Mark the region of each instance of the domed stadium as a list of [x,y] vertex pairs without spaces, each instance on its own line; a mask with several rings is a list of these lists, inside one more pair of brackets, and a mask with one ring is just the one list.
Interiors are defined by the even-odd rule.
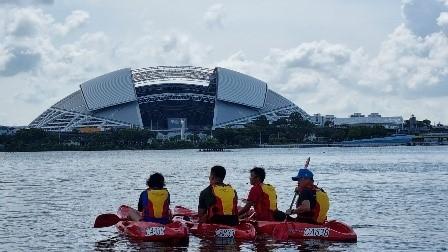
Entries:
[[309,119],[309,115],[292,102],[273,91],[269,89],[266,82],[235,71],[219,67],[213,69],[200,67],[186,66],[157,66],[137,69],[124,68],[95,78],[80,84],[80,89],[64,98],[52,106],[31,122],[30,127],[43,129],[49,131],[69,132],[75,129],[90,128],[96,128],[104,130],[115,128],[145,128],[155,131],[174,131],[183,128],[190,131],[203,131],[226,127],[242,127],[246,124],[263,115],[270,121],[274,121],[284,117],[288,117],[291,113],[298,112],[305,118]]

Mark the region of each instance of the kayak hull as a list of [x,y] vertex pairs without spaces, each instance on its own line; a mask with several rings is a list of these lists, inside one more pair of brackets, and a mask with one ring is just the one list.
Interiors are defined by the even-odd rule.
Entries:
[[254,240],[256,237],[256,230],[254,226],[250,223],[244,222],[236,226],[230,226],[221,224],[205,223],[198,223],[197,213],[187,208],[179,206],[176,206],[174,210],[174,214],[177,215],[174,219],[175,220],[183,221],[188,226],[191,233],[196,236],[201,238],[208,239],[231,239],[239,241],[245,241]]
[[287,227],[288,240],[303,239],[309,239],[328,240],[332,241],[353,242],[357,242],[357,236],[351,226],[340,221],[335,220],[331,220],[326,222],[322,224],[314,224],[295,222],[286,222],[264,221],[260,221],[254,222],[256,229],[258,234],[263,234],[267,235],[272,236],[275,228],[279,225],[286,225]]
[[285,225],[287,228],[287,237],[283,237],[289,240],[314,239],[347,242],[357,242],[357,236],[351,226],[340,221],[335,220],[327,221],[322,225],[297,222],[256,221],[243,222],[238,226],[234,227],[230,226],[205,223],[197,224],[197,213],[187,208],[179,206],[177,206],[174,210],[176,217],[179,221],[187,224],[191,233],[199,237],[208,239],[219,238],[219,236],[224,236],[233,232],[235,240],[252,240],[259,236],[266,235],[273,236],[274,230],[281,230]]
[[[137,240],[152,241],[160,242],[169,241],[182,241],[188,239],[189,232],[187,227],[184,223],[177,221],[164,225],[164,224],[150,222],[138,221],[121,221],[116,224],[116,227],[120,232],[129,237]],[[133,209],[127,206],[123,205],[118,210],[117,214],[120,218],[125,219],[129,217],[129,212]]]
[[236,226],[231,226],[219,224],[203,223],[198,224],[194,224],[190,229],[191,233],[201,238],[210,239],[218,239],[222,238],[233,239],[239,241],[243,241],[254,240],[256,237],[256,229],[252,224],[248,223],[241,223]]

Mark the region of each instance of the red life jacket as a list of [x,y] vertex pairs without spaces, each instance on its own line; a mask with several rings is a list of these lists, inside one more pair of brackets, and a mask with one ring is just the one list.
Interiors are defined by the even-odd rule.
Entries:
[[143,216],[146,221],[150,221],[153,219],[169,218],[169,194],[168,190],[164,188],[165,189],[148,189],[147,194],[148,198],[147,199],[146,205],[143,212]]
[[208,217],[210,218],[215,215],[238,215],[236,191],[229,185],[213,185],[212,188],[212,192],[215,197],[215,204],[210,207],[208,211]]
[[269,221],[274,220],[273,216],[275,211],[277,210],[277,196],[276,192],[275,187],[269,184],[266,184],[262,183],[256,186],[259,186],[262,193],[261,192],[261,197],[257,200],[254,207],[256,214],[255,216],[257,220],[265,221]]

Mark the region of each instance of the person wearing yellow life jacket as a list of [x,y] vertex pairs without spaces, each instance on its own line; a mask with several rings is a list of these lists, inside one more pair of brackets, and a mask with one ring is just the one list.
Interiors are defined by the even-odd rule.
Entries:
[[213,166],[210,172],[209,179],[210,185],[200,193],[198,208],[198,214],[200,222],[212,223],[229,225],[233,226],[239,224],[237,205],[237,194],[231,185],[225,184],[223,183],[226,173],[225,167],[219,166]]
[[148,188],[141,193],[139,198],[138,205],[138,212],[134,210],[130,215],[131,219],[137,221],[141,221],[154,222],[164,224],[168,224],[171,219],[171,215],[169,207],[170,203],[170,195],[168,191],[165,187],[165,181],[163,175],[160,173],[154,173],[148,178],[146,183]]
[[311,171],[305,168],[306,169],[300,169],[297,176],[291,178],[293,179],[291,180],[299,182],[295,192],[299,194],[299,198],[296,205],[296,209],[286,211],[286,214],[297,214],[296,221],[309,223],[320,224],[324,223],[327,218],[327,214],[330,206],[329,199],[327,193],[322,189],[314,185],[313,174]]
[[258,221],[275,221],[273,220],[281,221],[285,219],[285,214],[277,210],[277,194],[274,186],[269,184],[265,184],[264,181],[266,174],[264,169],[259,167],[255,167],[250,170],[250,183],[252,187],[249,192],[248,197],[246,201],[246,205],[238,211],[240,216],[246,213],[253,207],[255,212],[254,218]]

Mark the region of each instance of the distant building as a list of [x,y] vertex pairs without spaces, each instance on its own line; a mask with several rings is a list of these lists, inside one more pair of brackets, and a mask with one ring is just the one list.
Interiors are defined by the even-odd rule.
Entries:
[[315,114],[312,116],[310,116],[310,121],[316,125],[317,126],[321,126],[321,127],[325,126],[325,123],[330,123],[333,125],[335,117],[334,115],[328,115],[322,116],[322,115],[318,113],[319,114]]
[[403,119],[401,116],[387,117],[383,117],[378,113],[370,113],[367,117],[361,113],[354,113],[347,118],[339,118],[332,115],[327,115],[323,116],[320,114],[315,114],[310,117],[312,122],[316,125],[322,127],[328,125],[339,127],[348,126],[346,127],[361,126],[370,126],[368,127],[377,126],[382,126],[388,129],[398,129],[402,128],[403,123]]
[[370,127],[377,126],[382,126],[387,129],[398,129],[402,128],[403,122],[403,118],[400,116],[387,117],[383,117],[378,113],[371,113],[366,117],[360,113],[355,113],[348,118],[334,118],[334,126],[350,126],[348,127],[357,126],[366,126]]
[[409,120],[409,131],[410,133],[414,133],[418,132],[418,128],[417,121],[416,117],[413,115],[412,114]]
[[315,114],[310,117],[310,121],[316,125],[319,126],[323,126],[324,124],[324,116],[322,116],[322,115],[318,113],[319,114]]
[[361,113],[355,113],[351,115],[350,114],[350,118],[351,118],[366,117]]
[[378,113],[372,113],[367,116],[369,117],[373,117],[378,118],[376,117],[380,117],[382,116]]

